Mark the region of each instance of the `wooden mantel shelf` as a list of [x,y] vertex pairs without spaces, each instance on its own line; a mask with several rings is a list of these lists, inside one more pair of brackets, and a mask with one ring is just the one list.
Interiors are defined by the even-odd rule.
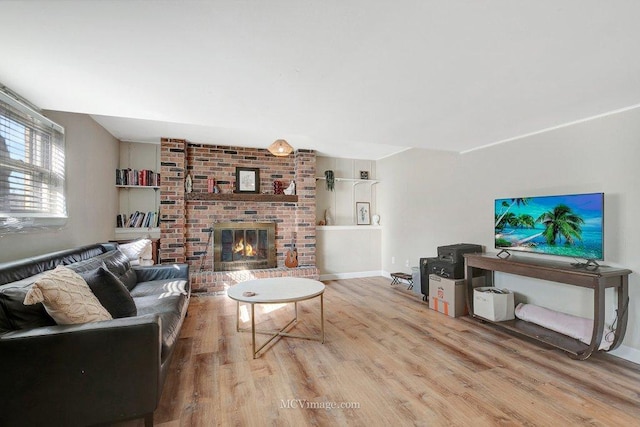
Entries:
[[201,193],[197,192],[195,193],[187,193],[185,199],[188,201],[244,201],[267,202],[289,202],[298,203],[298,195],[263,194],[243,193]]

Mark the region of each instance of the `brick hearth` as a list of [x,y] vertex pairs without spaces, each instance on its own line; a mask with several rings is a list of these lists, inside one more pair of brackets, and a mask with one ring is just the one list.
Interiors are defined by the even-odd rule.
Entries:
[[[318,278],[318,273],[315,263],[315,151],[299,150],[293,155],[285,157],[275,157],[265,149],[195,144],[183,140],[163,139],[161,143],[161,184],[160,209],[161,229],[160,252],[161,262],[186,262],[190,265],[193,290],[204,292],[220,291],[233,284],[247,279],[286,276]],[[201,258],[206,248],[209,228],[222,221],[267,221],[276,223],[276,236],[277,268],[273,269],[227,272],[199,271]],[[267,200],[263,197],[244,197],[239,200],[207,196],[207,178],[214,178],[224,195],[233,193],[236,167],[260,168],[260,193],[273,193],[273,180],[282,180],[287,187],[292,179],[296,181],[297,203],[288,198],[280,200]],[[284,266],[285,255],[295,234],[300,267],[290,270]],[[193,193],[186,197],[184,183],[187,172],[191,174],[193,182]],[[209,249],[204,265],[209,269],[211,253]]]
[[199,272],[195,271],[190,274],[191,280],[191,284],[193,292],[220,292],[237,283],[248,280],[265,278],[280,277],[300,277],[305,278],[318,279],[318,269],[314,266],[302,266],[304,267],[292,268],[280,267],[272,269],[251,270],[237,271],[222,271],[218,272],[206,271]]

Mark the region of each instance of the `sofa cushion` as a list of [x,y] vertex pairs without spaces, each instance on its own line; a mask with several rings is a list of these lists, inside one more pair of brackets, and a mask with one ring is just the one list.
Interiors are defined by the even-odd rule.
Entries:
[[25,279],[37,274],[53,269],[58,265],[66,265],[90,258],[106,252],[113,249],[113,244],[95,244],[59,251],[47,254],[18,260],[0,264],[0,285],[7,284]]
[[90,271],[98,268],[104,264],[118,279],[122,281],[128,290],[133,289],[136,285],[137,281],[136,274],[131,267],[129,260],[121,251],[116,249],[97,256],[93,258],[75,263],[68,266],[69,268],[78,273]]
[[134,298],[154,295],[157,296],[166,297],[178,295],[187,295],[188,293],[187,286],[188,288],[188,281],[184,279],[162,279],[160,280],[152,280],[138,283],[135,288],[131,292],[131,294]]
[[129,291],[122,282],[103,265],[96,269],[85,272],[79,273],[89,286],[102,305],[107,309],[113,318],[118,318],[136,316],[137,310],[132,297]]
[[162,335],[162,339],[161,356],[163,362],[170,353],[170,350],[174,345],[179,333],[187,307],[189,299],[186,290],[187,281],[183,280],[174,280],[172,281],[162,280],[157,281],[143,282],[138,284],[132,292],[139,316],[150,314],[157,314],[161,317]]
[[27,305],[42,303],[49,314],[58,324],[75,324],[95,321],[108,320],[112,318],[108,311],[102,306],[83,278],[68,268],[61,265],[52,270],[47,272],[35,282],[26,294],[24,302]]
[[27,293],[36,279],[43,274],[33,276],[32,280],[23,280],[5,285],[0,288],[0,333],[22,329],[28,329],[56,325],[55,321],[46,311],[43,304],[26,305],[23,303]]

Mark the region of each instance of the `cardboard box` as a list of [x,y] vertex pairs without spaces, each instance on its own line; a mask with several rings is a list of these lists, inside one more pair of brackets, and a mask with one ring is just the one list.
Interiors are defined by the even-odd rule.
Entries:
[[474,306],[473,310],[475,315],[491,321],[500,321],[511,320],[515,318],[514,309],[514,293],[505,289],[500,289],[505,292],[501,294],[487,291],[494,289],[493,287],[480,287],[474,289]]
[[464,278],[456,280],[444,278],[433,274],[429,276],[429,307],[432,309],[452,317],[459,317],[467,314],[466,299],[465,294],[466,290]]

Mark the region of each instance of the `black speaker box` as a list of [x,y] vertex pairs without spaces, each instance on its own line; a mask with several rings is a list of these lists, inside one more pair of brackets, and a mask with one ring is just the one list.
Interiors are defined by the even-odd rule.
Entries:
[[435,274],[439,276],[444,278],[455,279],[460,279],[464,278],[465,273],[464,268],[464,262],[453,262],[438,258],[434,260],[429,262],[428,265],[429,274]]
[[482,246],[476,244],[461,243],[457,244],[437,247],[438,259],[455,263],[460,263],[464,264],[464,259],[463,254],[468,253],[482,252]]
[[429,258],[420,258],[421,293],[426,297],[429,295],[429,274],[435,274],[442,277],[452,279],[460,279],[464,278],[465,271],[464,268],[464,262],[456,263],[441,259],[437,257],[433,257]]

